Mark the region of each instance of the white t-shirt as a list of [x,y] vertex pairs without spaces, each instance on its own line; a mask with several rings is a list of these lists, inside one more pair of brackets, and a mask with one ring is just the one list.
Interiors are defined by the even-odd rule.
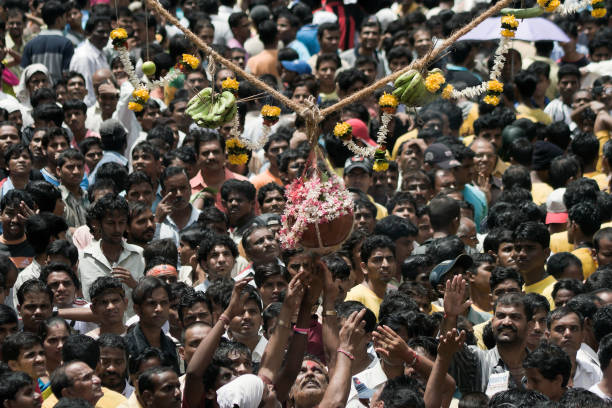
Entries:
[[604,393],[603,392],[599,387],[599,386],[600,385],[596,384],[591,387],[587,390],[595,394],[601,398],[606,401],[612,401],[612,398]]

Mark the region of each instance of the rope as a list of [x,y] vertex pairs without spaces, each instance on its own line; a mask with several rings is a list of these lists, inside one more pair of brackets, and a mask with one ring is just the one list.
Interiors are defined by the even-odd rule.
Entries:
[[427,55],[413,62],[406,67],[379,80],[373,84],[365,88],[329,107],[322,110],[320,114],[324,117],[343,108],[348,105],[370,94],[377,89],[382,88],[390,82],[394,82],[399,76],[412,69],[421,70],[426,66],[446,49],[454,43],[461,37],[466,34],[487,18],[495,14],[512,2],[512,0],[502,0],[478,16],[468,24],[457,31],[450,37],[443,42],[441,46],[434,49]]
[[185,35],[192,42],[207,55],[211,56],[219,63],[227,67],[253,84],[266,91],[276,99],[289,108],[297,112],[302,112],[305,107],[288,98],[259,79],[241,68],[234,63],[228,60],[211,48],[192,32],[181,24],[176,17],[171,14],[160,4],[158,0],[145,0],[155,11],[166,18],[170,23],[180,29]]

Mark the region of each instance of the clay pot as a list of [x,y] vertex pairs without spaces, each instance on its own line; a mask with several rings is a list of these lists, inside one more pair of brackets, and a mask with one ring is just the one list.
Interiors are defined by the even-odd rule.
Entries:
[[300,244],[305,248],[314,250],[320,253],[330,253],[335,251],[348,237],[352,231],[354,220],[353,213],[343,215],[327,223],[319,223],[318,227],[321,240],[320,244],[315,225],[311,223],[304,232]]

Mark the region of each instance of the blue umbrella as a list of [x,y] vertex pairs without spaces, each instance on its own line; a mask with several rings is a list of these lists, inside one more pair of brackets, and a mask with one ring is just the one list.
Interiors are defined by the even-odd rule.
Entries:
[[[557,25],[545,18],[539,17],[518,20],[519,25],[514,38],[519,40],[532,41],[549,40],[563,42],[569,42],[570,38]],[[477,40],[481,41],[501,38],[501,17],[493,17],[485,20],[468,33],[459,39],[459,41],[466,40]]]

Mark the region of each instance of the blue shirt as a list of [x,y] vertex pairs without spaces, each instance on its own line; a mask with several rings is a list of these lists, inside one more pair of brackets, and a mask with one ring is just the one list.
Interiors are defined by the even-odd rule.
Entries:
[[[42,175],[45,180],[46,181],[52,184],[57,187],[59,187],[60,183],[58,179],[53,175],[48,172],[44,167],[40,171]],[[89,185],[89,181],[87,177],[88,176],[84,174],[83,179],[80,185],[83,190],[87,191]]]
[[298,40],[306,46],[311,56],[312,55],[316,54],[321,50],[318,42],[317,35],[318,26],[314,24],[308,24],[301,27],[297,33],[296,38]]
[[296,39],[287,45],[287,47],[294,49],[298,54],[299,60],[304,61],[308,61],[309,57],[310,59],[310,54],[307,47],[300,41]]
[[474,209],[474,221],[476,225],[477,231],[480,232],[480,225],[482,220],[487,214],[487,210],[488,210],[486,197],[484,193],[477,188],[469,184],[466,184],[463,191],[464,200],[468,202],[473,205]]

